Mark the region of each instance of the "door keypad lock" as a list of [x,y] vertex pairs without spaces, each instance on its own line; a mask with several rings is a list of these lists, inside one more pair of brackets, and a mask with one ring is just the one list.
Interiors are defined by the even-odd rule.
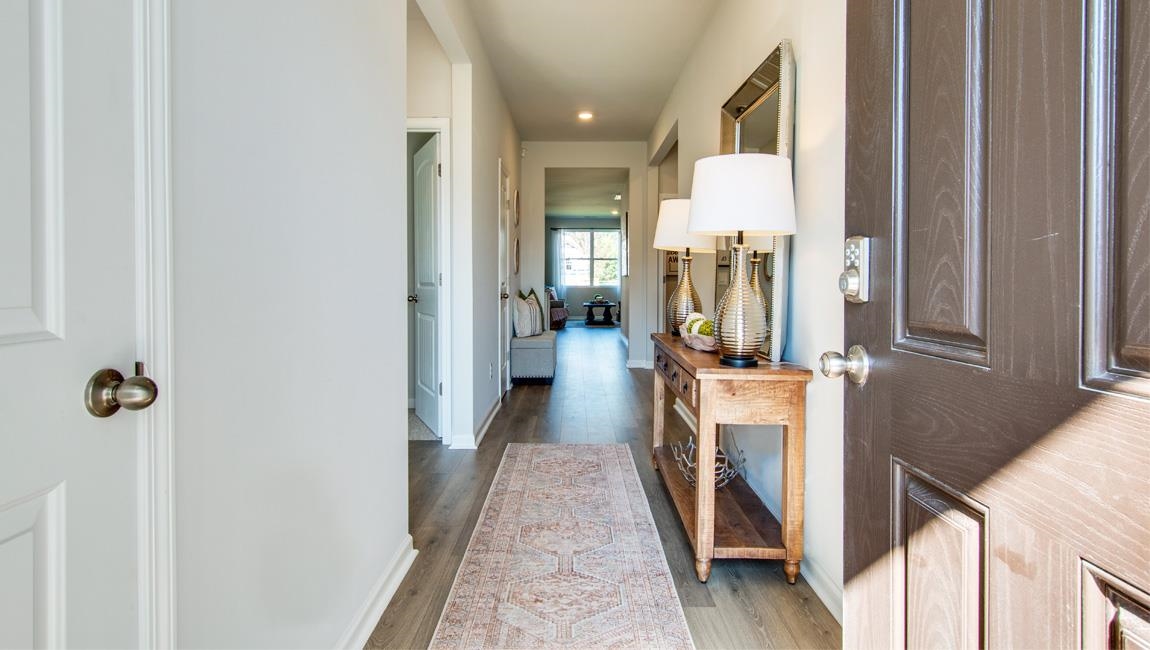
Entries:
[[839,289],[847,301],[854,303],[865,303],[869,301],[870,247],[870,238],[861,236],[853,236],[846,239],[844,247],[844,269],[838,280]]

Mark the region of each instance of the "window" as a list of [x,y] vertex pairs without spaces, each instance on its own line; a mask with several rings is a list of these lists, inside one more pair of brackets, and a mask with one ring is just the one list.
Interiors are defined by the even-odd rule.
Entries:
[[568,286],[614,286],[619,285],[620,230],[563,230],[561,244],[563,260],[563,285]]

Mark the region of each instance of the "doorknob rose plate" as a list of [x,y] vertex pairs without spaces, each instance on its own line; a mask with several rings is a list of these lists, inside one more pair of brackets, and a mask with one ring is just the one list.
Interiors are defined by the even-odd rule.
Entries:
[[119,410],[120,406],[115,399],[115,390],[124,380],[123,374],[114,369],[105,369],[97,371],[90,379],[85,390],[85,407],[91,415],[102,418],[111,416]]

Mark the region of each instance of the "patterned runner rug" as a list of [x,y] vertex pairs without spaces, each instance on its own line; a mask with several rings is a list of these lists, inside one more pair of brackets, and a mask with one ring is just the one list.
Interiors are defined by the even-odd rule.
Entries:
[[687,624],[629,448],[622,444],[590,445],[509,443],[432,640],[431,648],[694,648]]

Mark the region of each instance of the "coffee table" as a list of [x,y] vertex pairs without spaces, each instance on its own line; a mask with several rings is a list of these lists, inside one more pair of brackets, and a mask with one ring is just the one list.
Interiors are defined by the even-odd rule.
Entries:
[[[591,326],[612,326],[616,323],[613,318],[612,309],[618,304],[607,301],[599,302],[593,301],[582,303],[586,310],[585,324]],[[603,312],[601,318],[596,319],[594,313],[595,308],[602,308]]]

